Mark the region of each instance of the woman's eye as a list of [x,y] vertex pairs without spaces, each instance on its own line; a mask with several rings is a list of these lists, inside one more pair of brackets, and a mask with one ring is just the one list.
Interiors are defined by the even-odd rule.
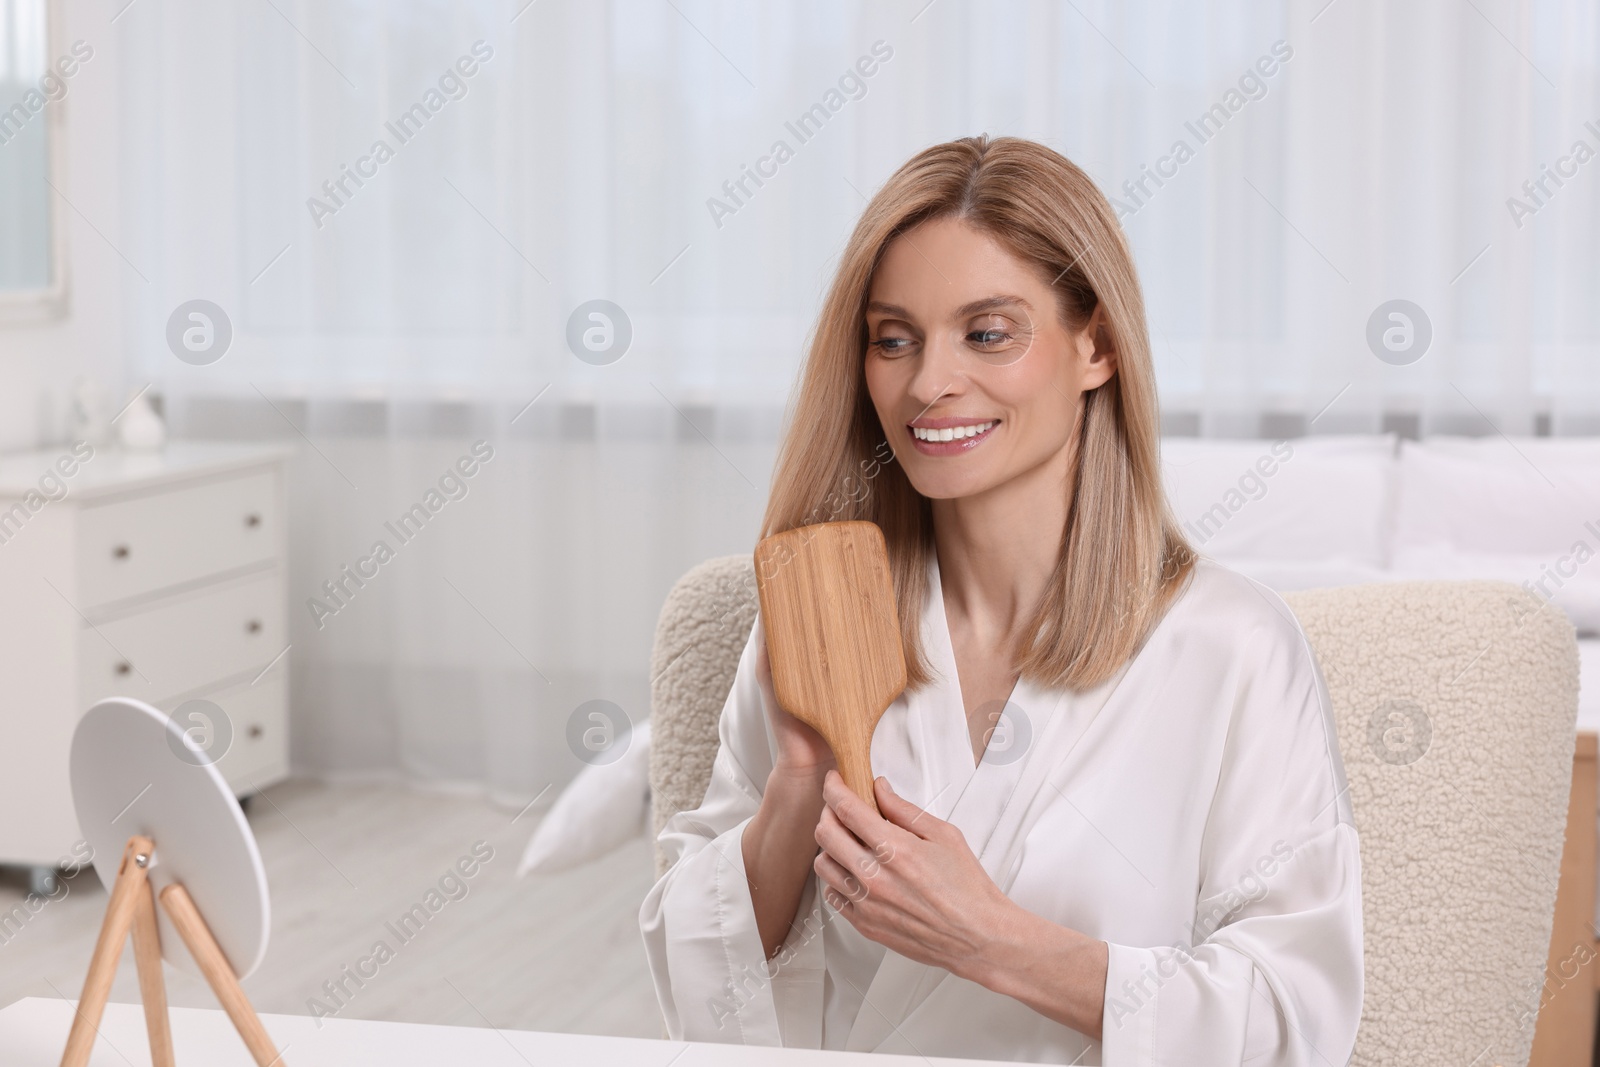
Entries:
[[883,355],[890,356],[902,354],[912,343],[910,339],[906,338],[887,337],[873,340],[869,342],[870,346],[874,347]]
[[1016,336],[1012,321],[1000,315],[988,315],[973,323],[965,337],[967,342],[981,349],[990,349],[1010,343]]
[[996,327],[970,332],[966,338],[971,342],[982,347],[991,347],[1009,342],[1012,338],[1011,334],[1004,330]]

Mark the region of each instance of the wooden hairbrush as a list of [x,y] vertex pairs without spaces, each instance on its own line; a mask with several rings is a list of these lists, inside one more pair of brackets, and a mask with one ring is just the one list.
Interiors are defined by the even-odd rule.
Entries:
[[759,602],[776,699],[785,711],[814,728],[831,747],[844,782],[876,810],[870,755],[871,737],[882,714],[906,687],[907,675],[892,578],[883,532],[876,524],[865,521],[842,521],[803,526],[762,539],[754,553]]

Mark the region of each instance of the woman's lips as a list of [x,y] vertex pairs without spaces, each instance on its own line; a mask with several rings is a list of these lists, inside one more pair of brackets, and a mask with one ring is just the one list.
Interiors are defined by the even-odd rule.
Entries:
[[963,453],[977,447],[995,433],[1001,424],[999,420],[985,420],[970,425],[987,426],[980,432],[947,441],[929,441],[917,437],[912,426],[907,427],[913,448],[921,454],[933,456],[953,455]]

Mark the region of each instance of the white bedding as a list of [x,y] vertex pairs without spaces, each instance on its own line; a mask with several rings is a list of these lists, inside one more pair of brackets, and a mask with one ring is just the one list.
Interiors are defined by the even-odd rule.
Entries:
[[[1600,733],[1600,637],[1579,637],[1578,646],[1580,660],[1579,705],[1576,730]],[[1596,923],[1600,925],[1600,893],[1597,893],[1594,916]],[[1600,855],[1597,855],[1597,884],[1600,884]],[[1600,824],[1600,811],[1597,811],[1597,824]],[[1600,797],[1596,804],[1600,807]]]
[[1576,727],[1581,731],[1586,730],[1600,733],[1600,637],[1582,638],[1578,641],[1580,661],[1580,674],[1579,707]]

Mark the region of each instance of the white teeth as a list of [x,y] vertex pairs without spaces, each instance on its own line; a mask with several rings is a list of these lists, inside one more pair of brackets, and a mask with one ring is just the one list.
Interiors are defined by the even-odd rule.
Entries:
[[940,429],[931,429],[912,426],[912,433],[917,439],[927,441],[950,441],[976,436],[992,428],[996,423],[992,420],[987,422]]

